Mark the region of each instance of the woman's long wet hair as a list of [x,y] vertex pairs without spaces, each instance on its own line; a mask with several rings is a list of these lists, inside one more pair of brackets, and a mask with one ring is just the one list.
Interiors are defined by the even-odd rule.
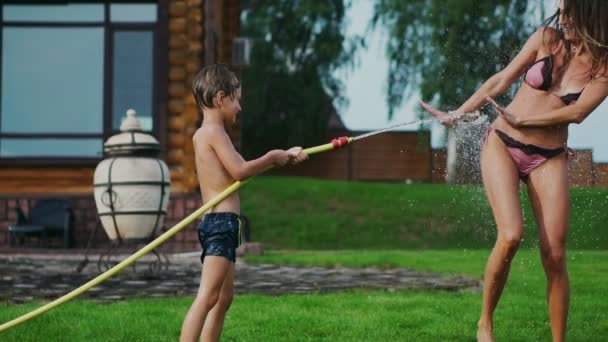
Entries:
[[[582,41],[591,54],[592,60],[592,65],[589,74],[591,79],[603,76],[608,76],[608,0],[564,0],[563,14],[569,19],[576,35],[578,39]],[[556,28],[561,32],[559,22],[560,10],[558,9],[554,14],[545,20],[544,26]],[[569,55],[570,53],[569,45],[567,46]]]

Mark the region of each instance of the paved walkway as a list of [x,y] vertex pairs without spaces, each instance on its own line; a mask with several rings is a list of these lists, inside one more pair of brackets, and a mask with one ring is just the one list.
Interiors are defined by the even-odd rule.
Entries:
[[[481,287],[480,280],[457,276],[423,273],[405,269],[382,270],[375,268],[365,268],[361,269],[347,268],[300,267],[263,264],[248,264],[237,260],[235,278],[236,292],[275,295],[299,293],[322,293],[356,289],[368,289],[392,291],[408,289],[459,291],[478,291]],[[77,270],[85,257],[81,255],[62,256],[42,255],[14,255],[0,254],[0,302],[22,303],[40,299],[50,300],[60,297],[99,275],[97,256],[88,257],[90,261],[79,273]],[[169,267],[159,272],[150,272],[151,259],[147,256],[136,264],[136,271],[129,267],[113,277],[84,293],[81,297],[97,301],[104,302],[136,297],[164,297],[169,296],[194,295],[198,289],[200,278],[200,270],[199,253],[170,255],[171,263]]]

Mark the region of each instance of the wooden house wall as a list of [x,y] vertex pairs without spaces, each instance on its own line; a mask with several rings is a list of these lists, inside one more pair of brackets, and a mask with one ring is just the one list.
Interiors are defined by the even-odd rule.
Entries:
[[[167,80],[167,103],[161,105],[159,112],[166,128],[165,136],[157,138],[165,143],[164,157],[171,171],[172,193],[190,193],[197,190],[193,156],[192,136],[200,122],[197,110],[191,94],[191,83],[194,76],[203,65],[204,47],[204,12],[205,4],[203,0],[168,0],[167,53],[167,75],[159,75]],[[37,162],[36,165],[3,165],[0,169],[0,193],[7,194],[85,194],[93,192],[93,176],[95,165],[46,165]],[[222,62],[230,64],[232,56],[232,41],[238,34],[240,27],[240,0],[225,0],[213,3],[220,4],[219,13],[221,26],[214,28],[220,32],[221,40],[218,45],[217,58],[216,62]],[[237,126],[231,136],[236,146],[240,146],[240,130]]]

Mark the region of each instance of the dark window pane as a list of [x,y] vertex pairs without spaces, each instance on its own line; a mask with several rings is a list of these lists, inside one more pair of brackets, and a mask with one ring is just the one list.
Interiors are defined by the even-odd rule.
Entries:
[[2,50],[2,71],[1,132],[9,133],[103,133],[103,41],[104,34],[102,28],[28,28],[6,27],[3,29]]
[[8,21],[50,22],[103,22],[104,18],[104,8],[103,4],[67,4],[45,5],[3,5],[3,20]]
[[122,31],[114,33],[114,58],[113,81],[113,128],[118,129],[127,110],[131,108],[136,110],[143,130],[151,131],[153,127],[152,120],[153,116],[152,109],[153,85],[153,33],[149,31]]
[[18,139],[4,138],[0,140],[0,157],[101,157],[103,143],[101,139]]
[[111,4],[110,9],[110,20],[113,22],[156,22],[157,18],[157,4]]

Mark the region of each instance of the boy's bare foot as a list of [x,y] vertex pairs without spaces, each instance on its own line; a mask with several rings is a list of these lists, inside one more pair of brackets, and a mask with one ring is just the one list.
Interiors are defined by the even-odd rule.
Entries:
[[491,325],[488,325],[484,323],[479,322],[478,324],[477,339],[478,342],[494,342],[494,339]]

